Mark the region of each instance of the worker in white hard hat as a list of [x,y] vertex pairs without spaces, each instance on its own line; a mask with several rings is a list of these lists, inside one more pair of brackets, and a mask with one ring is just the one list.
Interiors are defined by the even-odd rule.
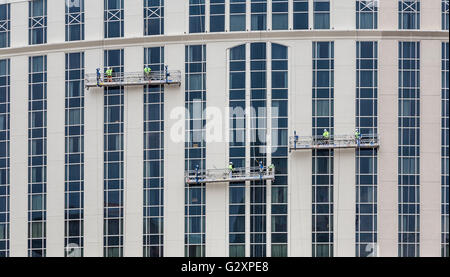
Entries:
[[106,71],[106,74],[108,82],[112,82],[112,75],[113,71],[111,67],[108,67]]

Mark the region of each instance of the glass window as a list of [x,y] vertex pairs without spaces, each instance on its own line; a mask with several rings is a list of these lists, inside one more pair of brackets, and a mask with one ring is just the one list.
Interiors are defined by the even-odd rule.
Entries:
[[314,12],[314,29],[330,29],[330,1],[328,0],[314,0],[313,6]]
[[10,4],[0,4],[0,48],[10,47]]
[[[442,88],[441,99],[442,103],[441,118],[442,116],[441,125],[441,184],[442,188],[441,197],[441,239],[441,257],[449,257],[450,253],[449,242],[449,204],[450,200],[449,191],[450,176],[449,178],[450,162],[449,155],[450,151],[449,144],[450,139],[449,125],[450,125],[449,116],[450,105],[449,100],[449,42],[442,42],[441,67],[442,72],[441,79]],[[447,21],[448,19],[448,0],[447,2]],[[447,29],[448,31],[448,24]]]
[[245,31],[246,29],[246,0],[230,0],[230,31]]
[[308,0],[294,0],[293,5],[293,19],[294,29],[308,29],[309,25],[308,17],[309,19],[308,13],[309,9],[308,4]]
[[224,32],[225,30],[225,0],[210,0],[210,32]]
[[[9,178],[10,172],[10,164],[9,160],[10,156],[9,150],[10,144],[10,72],[9,68],[10,66],[10,59],[0,60],[0,107],[3,107],[0,111],[0,257],[9,257],[9,227],[10,209],[9,205],[10,197],[9,190],[10,182]],[[2,7],[0,4],[0,10]]]
[[[29,203],[28,210],[28,222],[30,227],[28,234],[28,256],[46,256],[46,235],[45,231],[46,225],[46,209],[45,204],[46,198],[47,166],[46,162],[47,148],[46,128],[47,124],[46,120],[47,114],[46,109],[47,93],[46,88],[47,72],[47,60],[46,56],[34,56],[29,58],[29,82],[28,105],[29,126],[28,139],[28,199]],[[43,14],[41,9],[35,7],[34,13],[42,15]],[[35,228],[33,226],[39,226]]]
[[286,0],[272,0],[272,29],[275,30],[287,30],[288,28],[288,1]]
[[84,40],[84,22],[85,18],[84,9],[84,0],[66,0],[65,11],[65,31],[66,41],[71,41]]
[[104,0],[104,38],[124,37],[124,0]]
[[356,0],[356,29],[377,29],[378,17],[378,12],[379,0]]
[[442,0],[441,7],[442,5],[442,30],[449,30],[449,0]]
[[[399,120],[398,153],[399,151],[398,164],[399,217],[405,220],[399,220],[399,236],[398,255],[402,257],[419,256],[420,250],[419,243],[420,229],[416,228],[411,229],[410,222],[419,222],[420,218],[419,208],[420,176],[420,144],[419,140],[420,134],[420,123],[419,119],[420,113],[419,109],[420,103],[419,95],[420,83],[420,44],[419,42],[399,42],[399,97],[398,101],[399,109],[398,114]],[[418,196],[413,199],[406,197],[412,191]],[[403,95],[405,89],[413,93],[410,95]],[[412,208],[404,209],[407,205]],[[409,238],[405,241],[404,237]]]
[[251,0],[251,30],[253,31],[262,30],[266,30],[267,26],[267,18],[266,20],[267,14],[267,0]]
[[[204,110],[206,106],[206,88],[205,84],[206,76],[206,45],[190,45],[185,48],[186,81],[194,83],[185,86],[185,107],[188,112],[186,119],[186,131],[185,135],[187,139],[185,146],[185,163],[187,171],[196,172],[203,172],[206,168],[205,128]],[[190,257],[205,257],[205,197],[206,189],[205,184],[197,184],[194,186],[185,183],[185,256]]]
[[29,43],[30,45],[47,43],[47,0],[35,0],[33,1],[29,1],[29,22],[28,26],[29,28]]
[[164,34],[164,0],[144,0],[144,35],[159,35]]
[[399,0],[398,5],[399,27],[399,29],[420,29],[420,0]]
[[189,32],[192,33],[200,33],[205,32],[205,0],[189,0]]
[[[333,164],[334,155],[333,150],[327,150],[313,150],[312,157],[312,162],[313,166],[312,177],[313,190],[312,197],[313,212],[312,217],[312,235],[313,239],[312,244],[312,255],[316,257],[328,257],[333,256],[334,239],[333,220],[333,209],[331,208],[333,203]],[[313,123],[312,130],[313,136],[321,137],[326,128],[331,137],[333,134],[334,100],[332,94],[334,83],[333,77],[334,73],[333,65],[334,59],[334,42],[313,42],[313,105],[312,115]],[[315,8],[315,10],[329,10],[329,3]]]

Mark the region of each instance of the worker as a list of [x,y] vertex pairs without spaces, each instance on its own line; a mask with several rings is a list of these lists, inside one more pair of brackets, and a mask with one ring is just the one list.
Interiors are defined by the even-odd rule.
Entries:
[[113,71],[111,67],[108,67],[106,71],[106,74],[108,82],[112,82],[112,75]]
[[359,129],[356,129],[355,132],[355,139],[358,146],[360,145],[360,134]]
[[195,166],[196,176],[196,183],[198,183],[199,179],[199,165],[197,165]]
[[145,79],[147,80],[151,80],[150,79],[151,68],[147,66],[144,68]]
[[228,166],[229,171],[229,175],[231,179],[232,177],[232,175],[234,171],[234,166],[232,162],[230,162]]
[[97,85],[99,88],[101,81],[101,77],[100,68],[97,68],[96,71]]
[[358,129],[356,129],[355,132],[355,139],[358,139],[356,140],[360,139],[360,133]]
[[327,144],[330,137],[329,133],[327,129],[324,129],[324,131],[322,135],[323,144]]
[[275,168],[274,164],[272,162],[269,167],[269,173],[271,173],[272,174]]
[[259,161],[259,168],[261,173],[262,173],[264,168],[263,163],[262,161]]

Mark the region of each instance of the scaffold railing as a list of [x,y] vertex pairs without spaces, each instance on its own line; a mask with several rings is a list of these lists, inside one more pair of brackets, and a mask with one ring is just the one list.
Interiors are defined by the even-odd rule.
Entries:
[[99,73],[99,69],[96,74],[85,74],[85,85],[88,89],[92,87],[106,87],[125,86],[154,85],[181,85],[181,71],[177,70],[170,71],[168,70],[151,72],[149,75],[143,72],[135,72],[115,73],[113,72],[111,76],[107,76],[107,74],[103,73]]
[[218,169],[196,170],[190,170],[185,172],[186,183],[190,185],[209,183],[228,182],[243,182],[247,181],[268,180],[275,180],[275,167],[269,167],[265,166],[263,167],[248,167],[236,168],[232,171],[229,169]]
[[296,135],[290,137],[289,142],[289,150],[292,151],[298,150],[319,149],[351,148],[378,148],[380,145],[379,135],[360,135],[359,139],[352,135],[339,135],[331,136],[327,139],[322,136],[294,136]]

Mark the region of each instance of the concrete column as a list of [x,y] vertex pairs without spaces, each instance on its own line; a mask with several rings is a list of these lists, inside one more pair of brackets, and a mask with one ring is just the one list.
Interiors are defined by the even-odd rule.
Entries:
[[164,29],[166,35],[173,35],[178,34],[189,33],[189,1],[165,1],[164,17],[165,21],[164,23],[165,25]]
[[[29,4],[27,0],[22,2],[16,2],[10,4],[11,14],[10,19],[11,17],[11,29],[10,33],[11,37],[10,41],[11,43],[11,47],[17,47],[28,46],[28,6]],[[11,63],[12,65],[12,60]],[[26,68],[28,67],[23,67]]]
[[[228,105],[227,78],[227,46],[223,44],[208,44],[206,49],[207,53],[207,71],[206,86],[207,92],[212,92],[207,97],[206,125],[205,129],[206,137],[206,168],[226,168],[228,164],[228,143],[224,141],[225,136],[229,129],[225,129],[225,122],[229,121],[226,111]],[[227,206],[226,197],[228,189],[228,183],[212,183],[206,185],[206,257],[221,257],[228,256],[228,249],[225,242],[227,240],[228,230],[226,227],[227,211]]]
[[[289,256],[294,257],[311,257],[312,253],[312,180],[311,174],[312,170],[312,151],[295,151],[290,154],[288,182],[289,186],[288,191],[289,215]],[[289,75],[291,88],[289,91],[289,135],[291,136],[295,130],[299,136],[312,136],[312,122],[311,118],[312,112],[312,41],[294,41],[292,49],[289,54]]]
[[[143,118],[143,86],[134,86],[132,87],[125,87],[125,108],[124,112],[125,130],[124,134],[125,156],[125,166],[124,170],[125,174],[124,207],[125,212],[124,225],[124,256],[130,256],[137,257],[143,255],[143,129],[144,125]],[[124,49],[124,54],[125,58],[124,63],[125,72],[138,72],[143,70],[144,55],[142,47],[138,46],[136,47],[128,47]]]
[[47,70],[48,74],[47,95],[47,256],[52,257],[64,257],[64,234],[65,180],[65,83],[65,54],[61,52],[58,53],[52,53],[47,56]]
[[442,11],[441,9],[442,1],[436,0],[420,1],[420,30],[429,30],[434,31],[442,29],[442,17],[441,15]]
[[288,29],[291,30],[294,28],[293,11],[294,11],[293,8],[293,0],[288,0],[288,12],[289,10],[288,17]]
[[184,73],[184,57],[185,45],[181,44],[176,45],[169,45],[165,47],[165,57],[166,63],[172,70],[181,70],[182,74],[182,82],[180,87],[174,86],[170,87],[166,87],[164,94],[165,111],[164,144],[164,173],[165,171],[164,184],[164,250],[165,256],[170,257],[184,257],[184,230],[185,226],[184,221],[185,186],[184,177],[185,168],[184,155],[185,121],[185,105],[184,96],[185,92]]
[[[421,178],[420,183],[420,241],[421,245],[420,250],[420,256],[430,256],[439,257],[441,253],[441,216],[441,165],[441,121],[441,109],[436,107],[441,107],[441,82],[439,81],[441,73],[441,41],[421,41],[421,77],[420,84],[421,98],[420,109],[421,113],[420,150],[420,174]],[[425,2],[439,2],[437,1],[422,1]]]
[[267,1],[267,13],[266,20],[267,18],[266,22],[267,26],[266,27],[267,30],[271,30],[273,29],[272,26],[272,5],[271,1]]
[[[104,38],[104,1],[99,0],[95,1],[89,0],[84,1],[85,7],[85,40],[100,40]],[[127,22],[123,23],[126,27]],[[124,1],[127,2],[129,1]]]
[[[144,32],[143,5],[143,0],[135,0],[133,1],[124,1],[125,6],[124,7],[124,29],[125,37],[139,37],[143,36]],[[163,11],[167,12],[167,8]]]
[[[85,173],[85,181],[84,186],[85,190],[84,225],[84,241],[85,245],[84,254],[87,257],[103,257],[103,190],[104,186],[103,181],[103,119],[104,109],[103,88],[92,88],[85,91]],[[103,64],[103,52],[99,49],[85,50],[85,73],[94,73],[97,68],[102,68]],[[96,2],[94,1],[85,1],[88,2]]]
[[[47,43],[54,43],[61,42],[65,41],[65,5],[66,1],[54,0],[47,0],[47,14],[48,12],[47,21]],[[21,17],[24,17],[23,13]],[[84,1],[87,2],[92,2],[90,1]]]
[[[378,29],[383,30],[397,30],[398,28],[398,1],[385,1],[381,0],[380,2],[379,0],[378,19]],[[420,1],[423,2],[425,1]]]
[[331,25],[332,29],[341,30],[354,30],[356,27],[356,1],[346,1],[339,0],[335,1],[332,1],[331,11],[330,11],[333,24]]
[[[378,128],[380,136],[380,146],[378,154],[378,234],[379,256],[386,257],[392,257],[398,255],[397,245],[398,241],[398,161],[398,124],[397,120],[398,116],[398,42],[393,40],[381,40],[379,43],[379,68],[384,70],[379,70],[378,111]],[[389,1],[379,1],[382,2],[391,2]]]
[[10,87],[10,105],[11,110],[10,119],[10,209],[10,257],[27,257],[28,218],[27,214],[28,208],[28,73],[27,69],[25,75],[23,70],[28,68],[28,57],[24,56],[10,58],[10,64],[11,68],[10,73],[11,86]]
[[[355,149],[336,149],[334,159],[334,209],[335,255],[348,257],[355,256],[355,215],[356,211],[355,192]],[[352,40],[337,40],[335,43],[335,64],[334,123],[334,135],[350,135],[354,133],[355,126],[356,64],[356,43]]]

